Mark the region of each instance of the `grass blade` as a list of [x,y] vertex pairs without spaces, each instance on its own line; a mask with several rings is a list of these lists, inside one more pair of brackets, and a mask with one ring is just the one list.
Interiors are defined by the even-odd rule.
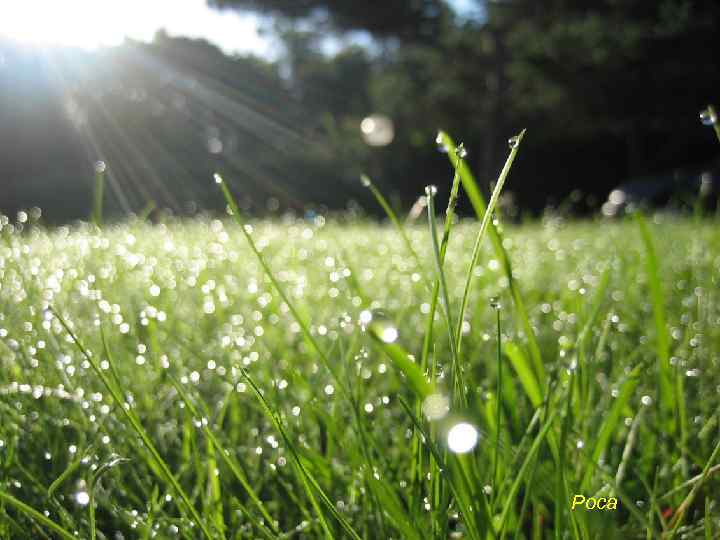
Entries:
[[[545,380],[546,376],[539,345],[520,291],[513,275],[511,262],[502,242],[502,238],[491,221],[488,230],[489,236],[506,278],[516,311],[516,315],[520,320],[524,332],[527,339],[531,357],[536,374],[539,380]],[[465,162],[461,162],[458,168],[463,188],[469,198],[478,219],[483,219],[486,212],[486,206],[484,198],[469,168]],[[438,136],[442,145],[450,154],[450,150],[455,148],[455,144],[451,137],[445,132],[440,132]]]
[[25,514],[54,532],[61,538],[65,540],[76,540],[75,536],[50,519],[40,512],[9,494],[1,490],[0,491],[0,500],[14,507],[21,512]]
[[518,151],[526,130],[522,130],[519,135],[512,138],[514,142],[511,146],[511,150],[500,174],[482,219],[480,229],[476,238],[471,257],[471,261],[466,276],[466,280],[461,302],[458,320],[458,325],[455,332],[455,347],[458,352],[461,350],[462,336],[462,322],[464,319],[475,267],[478,261],[481,245],[498,201],[499,197],[509,173]]
[[[88,351],[63,318],[51,307],[51,311],[71,337],[73,342],[91,366],[106,388],[117,406],[122,412],[131,427],[137,434],[143,442],[154,463],[160,472],[160,479],[167,482],[182,500],[193,520],[200,528],[204,536],[208,539],[213,539],[212,535],[192,503],[189,496],[172,473],[169,467],[158,451],[145,430],[131,408],[125,408],[125,401],[116,388],[98,364],[96,360]],[[103,334],[103,341],[106,355],[111,358],[109,348]]]

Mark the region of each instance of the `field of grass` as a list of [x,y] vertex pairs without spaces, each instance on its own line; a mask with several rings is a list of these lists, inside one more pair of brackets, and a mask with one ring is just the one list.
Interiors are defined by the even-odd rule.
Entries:
[[[720,303],[720,231],[716,220],[662,214],[570,223],[552,214],[524,226],[505,227],[492,213],[522,137],[510,139],[510,155],[487,206],[461,158],[443,225],[434,204],[436,188],[427,188],[427,218],[402,225],[369,179],[362,179],[391,217],[389,224],[315,217],[244,222],[224,181],[215,175],[234,219],[169,219],[153,226],[140,219],[102,226],[102,170],[98,169],[93,223],[47,229],[22,214],[19,224],[0,216],[0,538],[210,538],[498,539],[716,538],[720,527],[716,474],[720,469]],[[453,210],[461,184],[481,220],[456,221]],[[440,133],[439,145],[454,148],[448,136]],[[465,154],[461,146],[449,158]]]
[[[406,230],[417,259],[393,227],[361,222],[350,224],[292,219],[251,223],[251,236],[290,302],[285,302],[265,274],[236,222],[205,219],[151,225],[136,221],[99,229],[89,224],[50,230],[26,224],[21,233],[6,223],[0,234],[0,527],[1,538],[493,538],[655,538],[674,529],[683,538],[716,538],[720,519],[711,454],[718,441],[720,322],[720,230],[715,223],[661,216],[645,223],[651,245],[636,221],[568,223],[551,217],[524,227],[505,227],[502,243],[512,264],[512,286],[521,296],[533,336],[529,337],[498,254],[489,241],[480,252],[464,319],[460,350],[451,351],[441,293],[431,340],[424,340],[435,274],[433,246],[426,224]],[[453,228],[443,268],[452,317],[457,315],[478,224],[470,220]],[[569,509],[574,495],[618,498],[617,510]],[[455,453],[449,448],[471,445],[475,429],[479,440],[469,453]]]

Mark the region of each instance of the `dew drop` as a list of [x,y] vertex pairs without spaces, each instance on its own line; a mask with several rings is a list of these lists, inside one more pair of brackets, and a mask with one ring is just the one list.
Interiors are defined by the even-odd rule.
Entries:
[[458,158],[463,159],[467,157],[468,153],[467,149],[465,148],[464,143],[460,143],[455,149],[455,153]]
[[699,116],[701,123],[706,126],[714,126],[717,122],[717,115],[714,110],[710,107],[700,111]]
[[365,187],[370,187],[372,184],[372,182],[369,177],[363,174],[360,178],[361,182],[361,184]]
[[223,182],[223,180],[219,173],[215,173],[214,175],[214,179],[216,184],[222,184]]
[[82,490],[75,493],[74,497],[77,504],[81,506],[85,506],[89,503],[90,497],[89,499],[89,495],[86,491]]
[[465,422],[456,423],[448,432],[447,439],[449,449],[455,453],[466,453],[471,451],[476,445],[478,441],[478,431],[472,424]]
[[[373,335],[385,343],[393,343],[399,338],[399,332],[394,322],[381,310],[374,310],[371,312],[365,312],[361,313],[361,325],[367,326]],[[367,320],[367,323],[363,323],[362,320]]]
[[392,343],[396,341],[399,335],[396,328],[392,326],[387,326],[380,334],[380,339],[386,343]]
[[442,135],[439,131],[438,133],[435,140],[437,147],[438,151],[442,153],[447,153],[447,149],[444,143]]
[[511,149],[513,149],[517,147],[519,143],[519,136],[515,135],[517,136],[510,137],[508,140],[508,144]]
[[99,161],[95,162],[94,167],[96,173],[101,174],[105,172],[106,170],[106,163],[103,161]]
[[491,297],[490,300],[490,305],[493,309],[498,310],[502,309],[502,305],[498,297]]
[[373,319],[373,315],[371,311],[369,310],[365,310],[360,313],[359,318],[359,322],[362,328],[364,329],[371,323]]
[[434,185],[429,185],[425,187],[425,192],[428,197],[434,197],[437,193],[437,187]]

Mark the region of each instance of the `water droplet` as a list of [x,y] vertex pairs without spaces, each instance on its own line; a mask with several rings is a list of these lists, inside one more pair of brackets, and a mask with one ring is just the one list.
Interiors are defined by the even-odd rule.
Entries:
[[327,395],[333,395],[335,390],[333,385],[329,384],[325,386],[324,391]]
[[388,326],[381,332],[380,337],[385,343],[392,343],[396,341],[399,335],[397,329],[391,326]]
[[652,403],[652,398],[648,395],[643,395],[641,399],[641,403],[645,406],[650,406]]
[[466,453],[471,451],[476,445],[478,441],[478,431],[472,424],[465,422],[456,423],[448,432],[447,439],[449,449],[455,453]]
[[101,174],[105,172],[106,170],[106,163],[103,161],[99,161],[95,162],[94,167],[96,173]]
[[216,184],[222,184],[223,182],[223,180],[219,173],[215,173],[214,175],[214,179]]
[[517,136],[513,136],[508,139],[508,144],[511,149],[513,149],[517,147],[519,143],[519,136],[515,135]]
[[374,411],[374,407],[371,403],[367,402],[369,403],[365,403],[364,408],[365,412],[369,414],[373,412]]
[[498,310],[502,309],[502,305],[498,297],[491,297],[490,300],[490,305],[493,309]]
[[74,496],[75,500],[76,503],[81,506],[85,506],[89,503],[90,497],[89,499],[89,495],[86,491],[83,490],[76,492]]
[[706,126],[714,126],[717,122],[717,115],[713,108],[709,107],[699,112],[699,116],[701,123]]
[[426,397],[422,404],[422,411],[428,420],[438,420],[446,416],[450,409],[450,403],[448,397],[439,393],[435,393]]
[[[375,337],[386,343],[393,343],[398,339],[399,335],[398,329],[392,320],[381,310],[374,310],[371,312],[361,312],[361,325],[368,328]],[[363,324],[363,320],[369,321]]]
[[577,449],[581,449],[584,448],[584,441],[580,439],[576,443],[576,447]]
[[442,135],[439,131],[438,133],[435,140],[437,147],[438,151],[442,153],[447,153],[447,149],[444,143]]
[[467,157],[468,153],[465,147],[464,148],[464,143],[460,143],[455,149],[455,153],[458,158],[463,159]]
[[364,187],[370,187],[372,184],[372,182],[369,177],[363,174],[360,178],[361,182]]
[[371,311],[369,310],[365,310],[360,313],[359,317],[359,321],[362,328],[364,329],[371,323],[373,319],[373,315]]
[[428,197],[434,197],[437,193],[437,187],[434,185],[429,185],[425,187],[425,192]]

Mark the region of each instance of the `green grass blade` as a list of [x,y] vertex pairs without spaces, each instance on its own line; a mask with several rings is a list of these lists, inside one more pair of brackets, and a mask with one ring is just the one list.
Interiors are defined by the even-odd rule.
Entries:
[[[308,494],[313,502],[314,496],[312,489],[316,491],[321,500],[330,513],[350,536],[356,540],[360,540],[360,537],[349,523],[337,510],[332,502],[312,475],[310,475],[302,461],[295,445],[288,436],[283,425],[279,414],[272,409],[260,390],[248,374],[247,370],[243,369],[242,372],[266,414],[282,437],[290,452],[294,462],[300,472]],[[325,522],[324,528],[331,539],[333,535]],[[318,518],[324,522],[324,517],[322,512],[318,512]]]
[[459,403],[465,403],[465,396],[464,385],[462,381],[462,374],[454,338],[453,330],[454,326],[448,289],[440,253],[440,248],[437,236],[437,229],[434,203],[435,187],[428,188],[427,206],[430,230],[433,248],[435,267],[437,274],[437,280],[440,285],[440,289],[446,324],[448,335],[448,341],[450,346],[452,363],[453,381],[452,385],[455,391],[453,394],[454,399]]
[[[720,455],[720,441],[719,439],[704,467],[699,481],[695,482],[691,490],[676,510],[671,523],[672,528],[670,536],[670,540],[676,536],[680,527],[684,521],[689,507],[691,506],[697,496],[700,489],[708,479],[713,463],[717,460]],[[709,519],[706,514],[705,519]]]
[[[154,463],[161,473],[160,479],[167,482],[182,500],[193,520],[199,527],[203,534],[208,539],[214,538],[192,503],[189,496],[172,473],[169,467],[152,442],[149,436],[132,410],[125,407],[125,401],[116,388],[98,364],[96,359],[91,355],[62,317],[55,310],[51,308],[53,314],[70,336],[74,344],[89,363],[108,391],[118,408],[123,414],[131,427],[137,434],[143,442]],[[103,334],[103,340],[106,356],[111,359],[111,354]]]
[[656,349],[658,357],[659,394],[658,399],[663,415],[665,427],[672,435],[680,425],[680,418],[676,419],[675,425],[673,425],[672,418],[677,400],[675,393],[675,386],[673,382],[673,371],[670,361],[670,337],[666,322],[666,304],[660,276],[659,263],[650,230],[643,216],[638,212],[635,217],[646,252],[645,266],[648,277],[654,316],[656,335]]
[[641,380],[641,374],[646,367],[642,365],[637,365],[630,373],[623,384],[608,413],[604,415],[602,424],[595,440],[595,444],[590,455],[580,487],[580,493],[584,492],[589,488],[593,473],[596,469],[599,459],[607,447],[613,434],[617,430],[621,423],[621,419],[623,411],[628,404]]
[[[250,484],[246,476],[238,465],[231,456],[231,454],[217,438],[209,426],[202,423],[201,425],[203,432],[208,440],[209,444],[208,448],[216,450],[225,464],[230,470],[235,478],[241,485],[253,503],[255,505],[274,532],[278,532],[273,525],[274,521],[266,507],[262,502],[255,490]],[[179,382],[172,375],[168,374],[168,377],[183,402],[194,418],[199,418],[202,416],[188,394]]]
[[9,494],[1,490],[0,491],[0,499],[54,532],[61,538],[65,540],[76,540],[75,536],[50,519],[40,512]]
[[459,353],[461,349],[462,337],[462,322],[464,319],[471,286],[473,280],[474,270],[479,258],[481,246],[504,185],[515,159],[526,130],[522,130],[518,136],[512,138],[516,142],[511,145],[511,150],[500,174],[482,219],[480,229],[476,238],[471,257],[471,261],[466,275],[466,279],[459,312],[458,325],[455,333],[456,349]]
[[[397,217],[397,216],[388,203],[384,196],[367,175],[363,174],[361,177],[361,183],[369,189],[392,223],[398,232],[408,251],[416,262],[419,269],[423,268],[422,267],[421,261],[411,242],[403,225]],[[424,273],[423,278],[425,279]]]
[[383,340],[379,331],[371,323],[368,328],[372,337],[379,343],[382,349],[391,361],[397,370],[405,376],[411,388],[418,398],[423,399],[433,392],[433,386],[427,379],[418,365],[410,357],[408,352],[400,345],[396,343],[387,343]]
[[[527,339],[531,357],[536,374],[539,380],[545,380],[546,376],[539,345],[520,291],[513,275],[511,262],[506,250],[502,244],[502,239],[494,225],[490,221],[488,233],[508,283],[516,313]],[[467,193],[474,210],[478,219],[483,219],[486,212],[486,206],[484,198],[466,162],[461,162],[458,168],[463,189]],[[455,148],[455,144],[451,137],[445,132],[440,132],[439,136],[442,146],[447,150],[449,156],[451,150]]]
[[554,409],[536,436],[524,460],[517,473],[505,500],[505,504],[500,516],[498,528],[500,532],[500,538],[504,538],[504,531],[509,517],[510,511],[516,502],[515,498],[518,492],[520,485],[525,478],[529,467],[535,455],[539,450],[540,446],[547,435],[551,428],[558,410]]
[[526,394],[534,408],[539,408],[543,401],[543,393],[540,385],[537,380],[531,365],[521,347],[516,344],[511,342],[506,342],[503,347],[505,355],[507,355],[513,367]]

